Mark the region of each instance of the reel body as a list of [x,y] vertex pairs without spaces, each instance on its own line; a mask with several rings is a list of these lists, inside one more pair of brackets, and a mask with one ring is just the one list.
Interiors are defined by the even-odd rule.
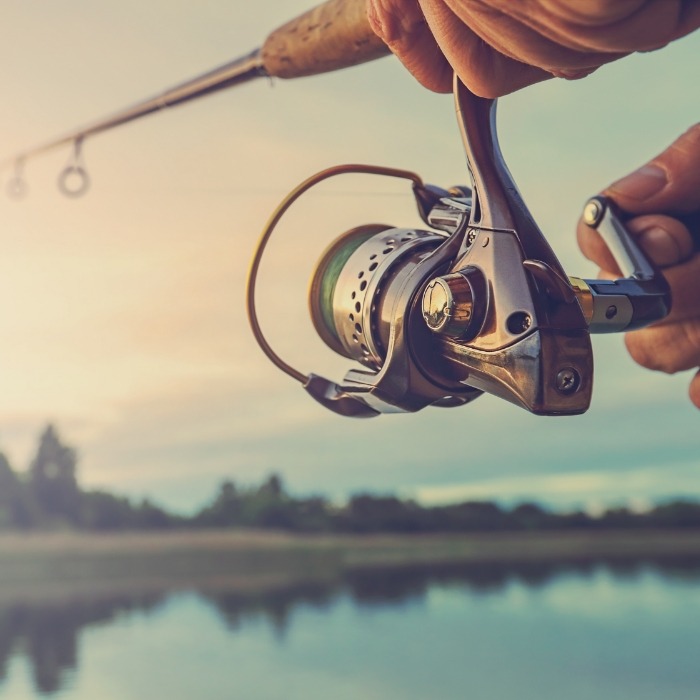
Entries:
[[589,405],[592,387],[592,354],[587,326],[573,293],[569,313],[552,314],[550,298],[538,305],[532,293],[536,282],[526,265],[517,239],[512,232],[470,229],[471,199],[448,196],[442,198],[426,217],[435,225],[442,226],[449,235],[422,230],[385,228],[368,235],[368,227],[347,232],[331,245],[318,263],[310,286],[309,305],[314,326],[331,349],[365,366],[348,372],[343,383],[344,390],[361,393],[363,400],[380,412],[417,410],[428,405],[462,405],[488,391],[538,414],[582,413]]
[[[416,411],[430,405],[447,407],[465,405],[487,391],[539,415],[572,415],[584,412],[590,404],[593,382],[593,355],[589,333],[629,330],[662,318],[670,310],[670,293],[664,277],[647,259],[626,230],[612,203],[599,196],[589,200],[584,211],[585,222],[599,230],[624,274],[623,279],[607,282],[568,277],[524,204],[501,155],[495,132],[495,101],[477,98],[455,79],[456,106],[473,186],[445,190],[424,184],[414,173],[367,166],[345,166],[320,173],[299,186],[274,214],[263,235],[250,272],[248,306],[252,327],[264,351],[279,367],[299,380],[314,398],[337,413],[365,418],[387,412]],[[255,312],[254,285],[262,251],[277,221],[296,198],[320,180],[345,172],[367,172],[411,179],[418,209],[427,229],[405,229],[382,224],[361,225],[337,238],[321,256],[310,283],[309,306],[315,329],[330,349],[357,363],[340,384],[292,369],[275,355],[262,336]]]

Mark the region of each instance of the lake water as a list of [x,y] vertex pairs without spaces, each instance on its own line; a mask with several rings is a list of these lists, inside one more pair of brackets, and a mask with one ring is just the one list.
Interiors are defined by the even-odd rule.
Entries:
[[38,604],[6,602],[0,605],[0,695],[15,700],[47,697],[62,700],[134,700],[140,698],[227,700],[424,700],[428,699],[521,700],[696,700],[700,695],[700,565],[475,566],[391,571],[356,572],[331,584],[303,584],[254,592],[183,592],[57,600]]

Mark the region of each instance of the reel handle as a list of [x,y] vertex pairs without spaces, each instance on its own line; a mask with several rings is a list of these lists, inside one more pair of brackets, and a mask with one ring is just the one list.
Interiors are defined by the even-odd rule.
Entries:
[[577,278],[569,278],[582,308],[591,333],[605,333],[627,331],[641,328],[665,317],[671,309],[671,293],[668,283],[659,269],[652,263],[625,226],[617,206],[609,198],[597,196],[588,200],[584,210],[583,219],[586,224],[598,231],[625,277],[617,280],[584,280]]

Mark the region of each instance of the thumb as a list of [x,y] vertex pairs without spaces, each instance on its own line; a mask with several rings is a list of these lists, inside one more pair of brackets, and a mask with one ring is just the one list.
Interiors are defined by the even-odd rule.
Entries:
[[634,172],[609,186],[604,193],[609,196],[625,211],[632,214],[663,213],[674,215],[686,214],[700,209],[700,123],[690,128],[662,153]]

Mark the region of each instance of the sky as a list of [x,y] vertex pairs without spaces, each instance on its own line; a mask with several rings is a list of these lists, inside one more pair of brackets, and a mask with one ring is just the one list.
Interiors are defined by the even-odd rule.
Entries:
[[[333,164],[356,162],[407,168],[438,185],[469,184],[451,97],[427,92],[392,57],[334,74],[291,81],[260,81],[166,111],[86,141],[83,154],[93,185],[85,197],[71,200],[58,193],[55,180],[71,155],[67,148],[26,163],[27,196],[19,202],[0,195],[0,446],[17,470],[27,467],[44,424],[52,421],[65,441],[78,450],[80,482],[188,511],[208,501],[223,478],[250,485],[277,471],[295,494],[322,493],[339,500],[356,491],[395,492],[431,503],[467,498],[536,499],[559,507],[646,503],[677,496],[700,497],[700,415],[687,398],[688,375],[664,376],[638,368],[627,356],[620,336],[594,337],[596,372],[592,407],[583,417],[542,418],[488,395],[460,409],[435,409],[362,421],[331,415],[268,362],[254,342],[244,314],[245,275],[257,236],[273,208],[300,180]],[[236,0],[63,1],[48,3],[5,0],[0,15],[0,76],[4,103],[0,115],[0,160],[156,93],[256,48],[273,28],[311,7],[307,0],[276,0],[273,8]],[[605,67],[582,82],[549,81],[499,100],[499,134],[504,155],[532,212],[569,274],[592,278],[597,271],[575,248],[575,223],[585,199],[655,155],[698,119],[697,62],[700,32],[657,52],[636,55]],[[291,210],[272,243],[259,282],[260,321],[281,356],[299,369],[340,379],[351,366],[316,338],[306,309],[306,287],[317,258],[330,240],[353,226],[378,221],[404,227],[420,225],[406,185],[350,175],[321,187]]]

